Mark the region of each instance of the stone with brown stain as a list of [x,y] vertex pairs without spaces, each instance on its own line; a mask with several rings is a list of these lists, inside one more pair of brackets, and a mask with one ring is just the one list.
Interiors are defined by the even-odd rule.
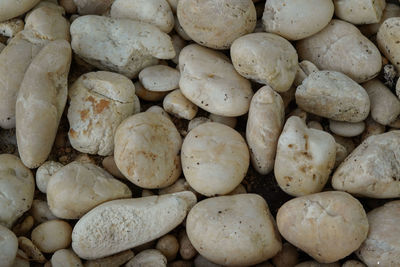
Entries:
[[173,123],[162,114],[151,112],[143,112],[132,116],[123,121],[116,131],[115,138],[115,146],[114,157],[116,165],[125,177],[138,186],[149,189],[162,188],[173,184],[178,178],[181,173],[180,160],[179,152],[182,142],[181,136]]
[[114,134],[118,125],[126,118],[131,115],[138,109],[137,105],[134,84],[129,79],[122,75],[115,73],[101,71],[83,74],[72,86],[69,91],[71,99],[68,115],[70,125],[69,138],[72,146],[80,152],[86,153],[103,155],[103,156],[112,154],[114,145]]
[[179,89],[178,89],[171,92],[164,98],[163,103],[164,110],[169,113],[179,118],[181,118],[189,120],[193,119],[196,115],[198,110],[198,107],[187,99],[181,92]]
[[336,148],[334,138],[328,133],[315,129],[308,128],[303,120],[295,116],[291,116],[287,121],[278,141],[277,150],[274,169],[275,177],[282,190],[291,195],[298,196],[314,193],[321,191],[326,183],[333,168],[336,156]]

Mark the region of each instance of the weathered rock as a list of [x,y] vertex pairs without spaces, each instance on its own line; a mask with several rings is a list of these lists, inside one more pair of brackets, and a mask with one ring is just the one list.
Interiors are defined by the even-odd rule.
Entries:
[[[334,12],[334,6],[331,0],[302,0],[298,1],[280,0],[270,0],[265,2],[265,7],[262,19],[265,31],[277,34],[289,40],[299,40],[311,36],[324,28],[328,24],[332,17]],[[318,12],[315,12],[315,7],[318,6]]]
[[162,267],[166,267],[167,265],[167,260],[165,256],[159,251],[155,249],[148,249],[143,251],[138,254],[125,265],[127,267],[134,267],[147,266]]
[[134,20],[148,23],[158,27],[164,32],[169,33],[173,29],[174,23],[174,17],[171,8],[166,0],[115,0],[111,7],[110,14],[112,18],[122,18]]
[[13,266],[13,263],[17,253],[18,247],[18,240],[14,233],[7,228],[1,225],[0,226],[0,260],[1,266],[7,267],[9,266]]
[[10,228],[17,219],[25,212],[31,208],[35,187],[33,176],[30,170],[24,166],[19,158],[10,154],[1,154],[0,157],[0,224]]
[[154,65],[156,66],[145,67],[139,74],[139,79],[141,83],[147,90],[156,92],[171,91],[179,87],[179,83],[180,75],[179,71],[171,67],[163,65]]
[[366,36],[369,37],[375,35],[378,31],[380,27],[386,19],[393,17],[399,17],[400,15],[400,8],[397,4],[393,3],[386,3],[386,6],[379,22],[370,24],[363,25],[359,27],[360,31]]
[[305,122],[297,116],[293,116],[288,119],[280,136],[278,142],[274,170],[275,178],[282,190],[291,195],[296,196],[300,196],[320,192],[323,188],[328,180],[335,163],[336,149],[334,138],[328,133],[319,130],[307,128]]
[[0,2],[0,22],[3,21],[16,17],[23,14],[29,10],[37,4],[40,0],[23,0],[19,1],[11,0],[4,0]]
[[64,165],[58,162],[52,161],[46,161],[37,169],[36,174],[36,185],[38,188],[42,193],[46,193],[47,191],[47,186],[50,179],[52,175],[64,166]]
[[77,150],[84,153],[97,154],[105,156],[112,154],[114,147],[114,135],[117,128],[122,121],[134,113],[136,108],[135,103],[135,88],[132,82],[124,76],[116,73],[101,71],[83,74],[69,89],[69,95],[71,99],[68,111],[68,117],[70,128],[68,135],[72,146]]
[[340,121],[330,120],[329,123],[329,127],[331,131],[335,134],[345,137],[352,137],[360,135],[364,131],[365,127],[365,123],[363,121],[354,123]]
[[360,202],[349,194],[342,192],[332,191],[330,192],[324,192],[296,198],[287,202],[278,210],[277,219],[277,223],[279,231],[286,240],[311,256],[319,262],[324,263],[332,263],[349,255],[358,248],[368,235],[368,223],[367,216]]
[[11,39],[7,46],[0,55],[0,127],[8,129],[15,127],[15,106],[19,90],[26,71],[34,58],[45,45],[52,41],[59,39],[69,40],[69,23],[60,13],[47,7],[42,7],[32,12],[26,20],[25,30],[18,33],[15,37]]
[[127,198],[131,197],[131,192],[127,186],[114,178],[103,169],[90,163],[81,163],[75,161],[63,167],[50,178],[47,189],[47,198],[50,209],[57,217],[67,219],[75,219],[79,218],[96,206],[104,202],[121,198]]
[[368,116],[370,109],[370,100],[366,91],[354,81],[342,73],[333,71],[319,71],[312,73],[303,81],[301,85],[297,87],[296,94],[296,102],[301,109],[314,114],[334,120],[352,122],[359,122],[363,120]]
[[343,20],[347,21],[353,24],[370,24],[379,22],[381,18],[386,5],[386,0],[349,0],[345,1],[337,0],[333,0],[335,7],[335,15],[339,18]]
[[371,211],[367,214],[370,228],[367,238],[356,253],[359,258],[366,264],[369,266],[395,266],[400,265],[400,246],[398,242],[399,238],[400,228],[398,222],[400,219],[400,201],[393,201],[388,203]]
[[182,222],[186,216],[188,211],[196,202],[196,198],[194,194],[190,192],[181,192],[181,193],[132,199],[110,201],[95,208],[81,218],[75,226],[72,235],[72,246],[75,252],[83,259],[94,259],[104,257],[131,248],[135,247],[158,238],[169,232]]
[[22,19],[11,19],[13,20],[3,21],[5,22],[0,22],[0,34],[7,37],[11,38],[15,36],[16,34],[24,29],[24,23]]
[[336,170],[332,178],[332,186],[337,190],[342,190],[356,195],[374,198],[391,198],[400,197],[400,153],[400,131],[393,131],[382,134],[374,135],[369,137],[360,144],[346,159]]
[[198,107],[191,102],[183,95],[179,89],[178,89],[171,92],[164,98],[163,102],[163,106],[166,112],[176,116],[176,117],[185,119],[189,120],[193,119],[196,115],[198,110]]
[[377,122],[383,125],[387,125],[395,121],[400,114],[400,102],[398,98],[381,82],[377,79],[375,79],[363,84],[363,86],[368,94],[370,99],[371,105],[371,117]]
[[75,53],[79,55],[82,59],[100,69],[113,71],[123,74],[129,78],[136,77],[139,72],[145,67],[157,64],[159,59],[171,59],[175,57],[175,53],[170,37],[155,26],[146,23],[125,19],[114,19],[102,16],[86,15],[77,18],[71,25],[71,32],[72,40],[71,45]]
[[381,55],[379,51],[371,41],[361,34],[361,32],[353,25],[344,21],[333,19],[323,30],[305,39],[299,41],[296,46],[300,60],[308,60],[314,63],[320,70],[329,70],[342,72],[357,82],[364,82],[376,77],[381,69],[382,65]]
[[31,238],[33,243],[39,248],[41,252],[48,253],[53,253],[60,249],[64,249],[70,246],[71,242],[71,237],[72,229],[70,225],[66,222],[61,220],[51,220],[41,224],[34,228],[31,234]]
[[70,249],[63,249],[56,251],[53,255],[51,259],[51,266],[55,266],[76,267],[82,267],[84,266],[81,261],[79,257]]

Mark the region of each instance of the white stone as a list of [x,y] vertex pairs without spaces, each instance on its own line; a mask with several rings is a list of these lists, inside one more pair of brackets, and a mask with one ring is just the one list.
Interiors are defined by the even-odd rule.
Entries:
[[72,235],[72,247],[77,254],[84,259],[95,259],[100,258],[126,250],[156,239],[164,235],[169,232],[181,223],[185,218],[189,210],[196,202],[196,198],[194,194],[190,192],[179,193],[160,196],[152,196],[141,198],[109,201],[93,209],[78,221],[74,228]]
[[182,141],[180,134],[173,123],[162,114],[151,112],[144,112],[131,116],[121,123],[116,132],[115,137],[114,159],[117,166],[125,177],[138,186],[149,189],[163,188],[170,185],[176,181],[181,173],[179,152],[181,147]]
[[232,45],[230,51],[233,64],[238,73],[246,78],[254,80],[259,83],[268,84],[273,89],[278,92],[285,92],[290,88],[295,78],[298,67],[298,59],[296,51],[290,42],[276,34],[261,32],[263,33],[254,33],[243,36],[235,40]]
[[139,79],[141,83],[147,90],[151,91],[160,92],[169,91],[179,88],[179,83],[180,75],[179,71],[175,69],[168,66],[162,65],[154,65],[156,66],[145,67],[139,74]]
[[47,191],[47,186],[50,179],[52,175],[64,166],[64,165],[58,162],[52,161],[46,161],[37,169],[36,174],[36,185],[38,188],[42,193],[46,193]]
[[279,94],[275,92],[268,86],[264,86],[258,90],[252,99],[247,122],[246,133],[246,139],[249,147],[251,158],[251,162],[256,171],[262,174],[266,175],[273,169],[275,158],[278,139],[284,124],[285,110],[282,99]]
[[196,115],[198,110],[198,107],[191,102],[183,95],[179,89],[178,89],[171,92],[167,95],[166,96],[163,101],[163,106],[166,112],[167,112],[179,118],[183,118],[184,119],[189,120],[193,119]]
[[35,185],[33,176],[30,170],[24,166],[19,158],[10,154],[0,154],[0,224],[10,228],[18,218],[31,208],[35,189]]
[[67,100],[68,87],[67,80],[70,67],[72,52],[69,43],[65,40],[57,40],[51,42],[42,49],[34,59],[26,71],[18,95],[16,105],[16,134],[19,153],[22,161],[28,168],[35,168],[40,166],[43,162],[47,160],[53,146],[60,120],[64,110]]
[[335,190],[342,190],[360,196],[375,198],[395,198],[400,197],[400,131],[393,131],[385,133],[373,135],[364,140],[346,159],[336,170],[332,178],[332,185]]
[[68,117],[70,128],[68,134],[72,147],[83,153],[96,154],[104,156],[112,154],[114,147],[114,135],[117,128],[122,121],[134,113],[135,109],[139,108],[135,102],[135,87],[131,80],[120,74],[103,71],[85,73],[69,88],[70,104],[68,111]]
[[215,49],[228,49],[234,40],[241,36],[252,32],[256,25],[256,12],[254,4],[251,0],[232,1],[230,0],[209,0],[205,1],[179,0],[177,11],[177,16],[182,27],[187,34],[196,42],[202,45]]
[[71,45],[75,53],[79,55],[82,59],[100,69],[112,71],[123,74],[129,78],[136,77],[139,72],[145,67],[157,64],[159,59],[171,59],[175,57],[175,53],[170,37],[155,26],[146,23],[125,19],[114,19],[102,16],[88,15],[76,18],[71,25],[71,32],[72,40]]
[[291,195],[296,196],[300,196],[320,192],[323,188],[328,180],[335,163],[336,153],[336,143],[334,139],[330,134],[323,131],[308,128],[303,120],[296,116],[292,116],[286,122],[283,130],[279,138],[278,143],[274,169],[275,178],[282,190]]
[[238,195],[209,198],[200,202],[193,207],[188,216],[186,224],[186,228],[190,241],[199,253],[204,257],[212,262],[226,266],[250,266],[264,261],[276,255],[282,247],[280,236],[277,231],[275,222],[269,211],[268,206],[264,199],[260,196],[255,194],[240,194]]
[[203,195],[212,196],[219,194],[226,194],[230,192],[241,183],[247,172],[250,160],[249,151],[246,143],[242,136],[235,130],[223,124],[211,122],[207,122],[199,125],[188,133],[183,143],[181,152],[182,168],[186,179],[192,188]]
[[223,54],[194,44],[185,47],[180,53],[179,62],[181,77],[179,84],[181,91],[186,98],[201,108],[213,114],[225,116],[239,116],[248,112],[251,99],[253,95],[250,82],[237,73],[227,57]]
[[[277,34],[289,40],[299,40],[311,36],[324,28],[328,24],[332,17],[334,12],[334,6],[331,0],[300,0],[296,1],[284,0],[266,0],[262,21],[266,31]],[[315,12],[315,7],[318,7],[318,12]]]
[[174,23],[174,17],[171,8],[166,0],[115,0],[112,5],[110,11],[110,16],[113,18],[121,18],[134,20],[143,22],[151,24],[158,27],[161,30],[168,33],[173,29]]
[[380,52],[374,44],[368,39],[353,25],[344,21],[333,19],[323,30],[305,39],[300,40],[296,45],[297,50],[300,60],[308,60],[314,63],[320,70],[329,70],[342,72],[354,80],[359,83],[368,81],[378,75],[382,66],[382,60]]
[[370,110],[370,99],[366,91],[358,84],[347,76],[342,73],[334,71],[318,71],[310,74],[297,89],[295,95],[298,106],[305,111],[323,117],[339,121],[356,122],[360,122],[367,118]]
[[81,217],[90,210],[101,203],[115,199],[131,197],[131,192],[127,186],[113,177],[100,167],[90,163],[82,163],[75,161],[63,167],[50,178],[47,189],[47,198],[50,209],[55,216],[66,219],[76,219]]

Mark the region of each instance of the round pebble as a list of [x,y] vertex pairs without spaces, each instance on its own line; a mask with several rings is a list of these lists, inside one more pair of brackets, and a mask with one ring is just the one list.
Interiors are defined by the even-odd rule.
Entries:
[[249,151],[245,141],[241,135],[233,129],[225,125],[212,122],[208,122],[200,125],[190,131],[183,142],[181,154],[182,160],[182,168],[186,179],[192,188],[203,195],[212,196],[219,194],[227,194],[240,184],[247,172],[249,165]]
[[254,4],[251,0],[203,0],[194,2],[190,0],[180,0],[177,9],[177,16],[182,27],[187,34],[196,42],[204,46],[216,49],[228,49],[234,40],[241,36],[252,32],[256,25],[256,12]]
[[230,51],[233,64],[238,73],[247,78],[262,84],[268,84],[273,89],[278,92],[283,92],[288,91],[295,78],[298,66],[298,61],[297,52],[290,42],[283,38],[275,34],[269,33],[253,33],[241,37],[235,40],[232,45]]
[[238,194],[240,195],[215,197],[204,200],[195,205],[189,213],[186,224],[187,233],[191,242],[196,249],[202,256],[211,261],[218,264],[232,266],[247,266],[256,264],[264,261],[274,256],[281,250],[282,246],[279,234],[277,232],[274,220],[269,211],[267,204],[263,198],[254,194]]
[[163,188],[172,184],[176,181],[181,173],[179,152],[181,147],[182,141],[181,137],[174,124],[164,116],[158,113],[150,112],[144,112],[132,116],[121,123],[116,132],[115,137],[114,159],[118,168],[126,178],[138,186],[149,189]]
[[58,162],[52,161],[46,161],[37,169],[36,174],[36,184],[38,188],[42,193],[46,193],[47,191],[47,186],[51,176],[64,166],[64,165]]
[[179,243],[175,236],[169,234],[162,237],[158,240],[155,248],[161,252],[167,259],[169,261],[170,261],[174,260],[179,250]]
[[286,240],[308,254],[320,263],[332,263],[349,255],[353,252],[358,249],[367,236],[369,227],[367,216],[360,202],[349,194],[344,192],[330,191],[332,192],[324,192],[296,198],[289,201],[282,205],[278,211],[277,218],[277,223],[279,231]]
[[347,137],[352,137],[360,135],[365,129],[365,124],[362,120],[362,122],[355,122],[355,123],[339,121],[331,120],[329,120],[329,127],[332,132],[340,136]]
[[71,243],[71,238],[72,228],[67,222],[59,220],[51,220],[41,224],[34,228],[31,234],[31,238],[33,243],[39,248],[41,252],[48,253],[53,253],[57,250],[67,248]]
[[[265,7],[262,19],[264,27],[267,32],[275,33],[289,40],[299,40],[311,36],[324,28],[328,24],[332,17],[334,12],[334,6],[331,0],[302,0],[298,1],[282,0],[269,0],[265,2]],[[318,12],[314,12],[316,6],[318,6]]]

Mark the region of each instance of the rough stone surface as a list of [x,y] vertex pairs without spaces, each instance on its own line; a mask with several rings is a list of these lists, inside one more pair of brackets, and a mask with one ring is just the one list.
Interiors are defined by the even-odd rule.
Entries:
[[156,239],[164,235],[169,232],[181,223],[185,218],[189,210],[196,202],[196,198],[194,194],[188,191],[179,193],[160,196],[152,196],[141,198],[109,201],[93,209],[78,221],[74,228],[72,235],[72,247],[77,254],[84,259],[95,259],[100,258],[120,252],[143,244]]

